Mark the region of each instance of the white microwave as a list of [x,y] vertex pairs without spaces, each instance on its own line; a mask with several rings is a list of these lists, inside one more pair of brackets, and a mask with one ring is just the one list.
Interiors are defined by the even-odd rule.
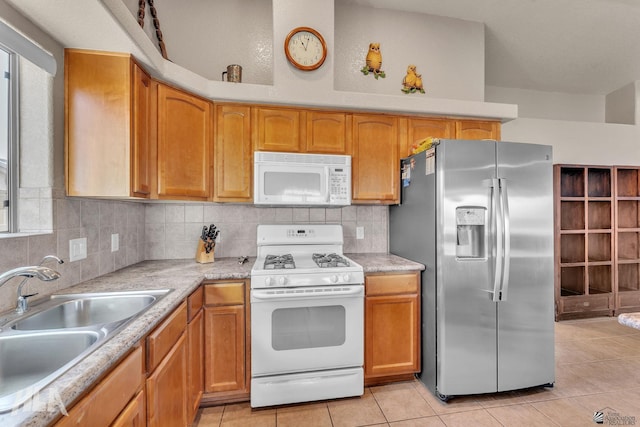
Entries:
[[306,154],[273,152],[254,152],[254,204],[259,205],[318,206],[335,207],[351,205],[351,157],[347,155]]

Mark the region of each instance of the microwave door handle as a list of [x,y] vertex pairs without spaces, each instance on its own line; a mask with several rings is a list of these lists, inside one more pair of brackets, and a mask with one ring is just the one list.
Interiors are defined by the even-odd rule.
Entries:
[[326,166],[325,170],[326,182],[325,181],[326,187],[326,194],[325,201],[327,204],[330,203],[331,191],[330,187],[331,175],[331,168]]

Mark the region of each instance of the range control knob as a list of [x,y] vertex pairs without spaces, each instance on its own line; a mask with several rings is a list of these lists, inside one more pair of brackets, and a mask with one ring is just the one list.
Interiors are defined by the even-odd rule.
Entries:
[[344,282],[349,282],[350,280],[350,275],[347,273],[342,276]]
[[270,277],[266,277],[265,280],[265,285],[267,286],[271,286],[272,282],[273,284],[273,279]]
[[285,285],[287,281],[286,277],[282,276],[278,278],[278,282],[281,286]]
[[338,282],[338,278],[337,275],[331,275],[330,277],[330,281],[333,283],[337,283]]

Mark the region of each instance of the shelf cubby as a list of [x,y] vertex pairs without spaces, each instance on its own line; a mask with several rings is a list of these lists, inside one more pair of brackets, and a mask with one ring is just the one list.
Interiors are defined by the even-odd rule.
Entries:
[[637,291],[640,290],[640,263],[632,263],[628,264],[618,264],[618,291],[621,292]]
[[611,169],[607,168],[588,168],[588,197],[611,197]]
[[640,201],[632,200],[617,200],[617,224],[618,228],[640,228],[640,212],[639,207]]
[[580,263],[585,261],[585,234],[563,234],[560,239],[561,241],[560,247],[561,253],[560,262],[564,264],[573,263]]
[[585,169],[580,167],[563,167],[560,173],[560,177],[561,183],[560,187],[561,193],[561,197],[584,197],[585,195],[584,191],[585,187]]
[[612,292],[613,286],[612,270],[610,265],[588,266],[588,284],[589,294],[599,294]]
[[619,260],[640,260],[640,232],[618,232],[617,237],[617,252]]
[[574,267],[561,267],[561,273],[560,271],[562,285],[561,290],[561,295],[566,296],[585,295],[585,267],[579,266]]
[[611,202],[607,201],[588,201],[588,229],[612,229],[612,217]]
[[592,233],[588,235],[588,261],[592,262],[612,261],[611,240],[611,233]]
[[562,201],[560,212],[561,230],[585,230],[585,203],[582,201]]
[[627,169],[620,167],[616,168],[617,176],[617,196],[622,197],[640,197],[640,174],[638,169],[631,168]]

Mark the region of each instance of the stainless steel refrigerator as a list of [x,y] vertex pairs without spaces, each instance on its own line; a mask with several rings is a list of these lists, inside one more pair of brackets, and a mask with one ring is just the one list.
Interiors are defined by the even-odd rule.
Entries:
[[441,140],[429,150],[402,160],[401,204],[390,207],[389,233],[390,252],[426,265],[422,275],[422,371],[419,378],[436,395],[444,401],[453,396],[513,390],[543,385],[552,386],[555,380],[554,347],[554,300],[552,148],[543,145],[487,141]]

